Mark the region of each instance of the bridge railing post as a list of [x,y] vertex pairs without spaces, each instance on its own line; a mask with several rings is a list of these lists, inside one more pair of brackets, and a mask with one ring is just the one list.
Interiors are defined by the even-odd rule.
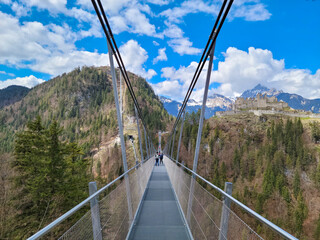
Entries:
[[143,155],[142,142],[140,130],[139,121],[137,110],[135,105],[135,112],[137,124],[137,128],[139,141],[140,152],[141,166],[143,163],[143,159],[144,159]]
[[185,110],[183,113],[181,125],[179,140],[178,145],[177,151],[176,162],[177,163],[179,159],[179,155],[181,143],[182,136],[184,123],[185,117]]
[[176,129],[174,129],[174,133],[172,141],[171,156],[170,154],[171,158],[171,160],[173,155],[174,149],[175,137],[176,133]]
[[[224,197],[222,210],[221,215],[220,227],[219,240],[227,240],[228,229],[230,209],[231,201],[229,198],[225,197]],[[232,183],[230,182],[225,182],[225,186],[224,190],[227,194],[232,195]]]
[[149,159],[149,155],[148,144],[146,130],[144,126],[143,125],[144,131],[145,140],[146,150],[146,159]]
[[[92,221],[93,239],[96,240],[102,240],[101,228],[100,215],[100,211],[99,207],[98,196],[97,196],[90,200],[91,217]],[[89,185],[89,193],[90,195],[94,194],[97,190],[97,187],[96,182],[90,182]]]

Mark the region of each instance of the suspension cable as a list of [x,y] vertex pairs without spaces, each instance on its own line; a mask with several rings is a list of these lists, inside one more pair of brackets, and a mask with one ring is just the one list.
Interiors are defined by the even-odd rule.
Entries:
[[137,110],[138,115],[141,120],[142,124],[146,130],[148,136],[150,136],[149,132],[144,121],[140,106],[137,100],[133,89],[128,75],[124,64],[120,53],[115,40],[113,34],[102,5],[100,0],[91,0],[102,27],[107,39],[109,45],[118,65],[120,73],[123,76],[134,104]]

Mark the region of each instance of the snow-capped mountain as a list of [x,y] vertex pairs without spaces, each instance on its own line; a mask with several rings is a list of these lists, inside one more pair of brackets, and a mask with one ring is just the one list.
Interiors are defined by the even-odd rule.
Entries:
[[320,111],[320,99],[307,99],[302,97],[302,96],[295,94],[286,93],[281,90],[277,90],[273,88],[271,89],[268,88],[259,84],[251,90],[247,90],[240,96],[244,98],[250,98],[248,97],[254,98],[259,93],[263,94],[267,94],[267,96],[276,96],[278,100],[279,101],[283,101],[288,103],[289,107],[299,110],[311,111],[315,113],[319,113]]
[[284,92],[281,90],[279,91],[274,88],[272,88],[270,89],[266,87],[261,85],[261,84],[256,85],[253,89],[247,90],[242,93],[241,97],[246,98],[255,98],[258,93],[263,94],[261,95],[267,94],[267,96],[275,96]]
[[[215,112],[218,111],[225,111],[231,109],[232,102],[233,101],[228,98],[221,95],[216,94],[212,94],[214,95],[208,96],[206,107],[205,118],[209,118],[213,116],[214,116]],[[164,97],[161,96],[160,99],[168,113],[172,115],[177,116],[177,115],[182,104],[182,102],[180,102]],[[192,112],[196,112],[200,109],[202,105],[202,101],[198,101],[191,99],[190,98],[187,104],[186,111],[190,113]]]
[[[293,109],[309,111],[316,113],[320,113],[320,99],[306,99],[299,95],[295,94],[286,93],[281,90],[278,90],[274,88],[270,89],[259,84],[252,89],[244,91],[241,97],[246,98],[255,98],[259,94],[267,94],[267,96],[276,96],[279,101],[283,101],[288,103],[289,107],[293,108]],[[208,97],[206,106],[205,118],[213,117],[216,111],[223,111],[230,110],[234,101],[234,100],[218,94],[214,94]],[[165,97],[159,97],[164,106],[167,111],[172,115],[177,116],[182,103]],[[202,105],[202,101],[198,101],[190,99],[187,104],[186,111],[190,113],[192,112],[196,112],[200,109]]]
[[160,100],[163,104],[164,108],[168,111],[168,113],[172,115],[177,116],[178,113],[181,106],[181,103],[171,99],[161,96],[160,95]]

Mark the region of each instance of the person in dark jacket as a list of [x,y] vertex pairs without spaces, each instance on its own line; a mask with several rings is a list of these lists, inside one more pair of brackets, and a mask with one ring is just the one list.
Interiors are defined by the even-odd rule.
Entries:
[[161,153],[160,156],[160,166],[162,164],[163,166],[163,153]]

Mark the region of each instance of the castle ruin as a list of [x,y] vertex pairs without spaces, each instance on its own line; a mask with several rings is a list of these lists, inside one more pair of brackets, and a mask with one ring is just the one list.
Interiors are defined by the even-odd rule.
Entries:
[[251,109],[251,110],[255,109],[276,110],[283,110],[288,107],[288,103],[281,101],[279,102],[277,98],[274,96],[269,97],[265,94],[263,95],[259,93],[260,94],[257,94],[256,98],[248,98],[246,99],[241,97],[236,99],[235,103],[233,105],[232,109],[235,111],[240,111],[247,110]]

